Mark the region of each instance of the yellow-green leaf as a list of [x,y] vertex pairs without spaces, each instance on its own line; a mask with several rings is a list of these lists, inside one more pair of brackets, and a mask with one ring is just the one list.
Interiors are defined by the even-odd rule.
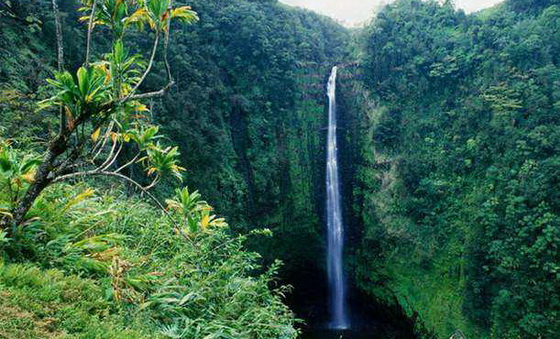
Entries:
[[201,221],[201,226],[202,230],[206,230],[208,226],[210,218],[209,215],[205,215],[205,217],[204,215]]
[[100,129],[99,127],[91,136],[92,141],[95,142],[97,141],[100,135],[101,130]]

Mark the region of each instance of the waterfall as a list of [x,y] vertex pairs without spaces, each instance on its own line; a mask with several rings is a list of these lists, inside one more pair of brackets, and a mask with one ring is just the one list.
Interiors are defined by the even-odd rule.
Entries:
[[337,129],[336,106],[336,91],[337,67],[334,66],[327,87],[327,93],[329,100],[329,120],[328,131],[326,180],[327,194],[327,202],[326,206],[328,233],[327,256],[329,287],[329,304],[331,316],[331,320],[330,327],[338,329],[344,329],[349,327],[347,316],[346,293],[345,279],[343,269],[343,250],[344,234],[341,210],[339,175],[338,169]]

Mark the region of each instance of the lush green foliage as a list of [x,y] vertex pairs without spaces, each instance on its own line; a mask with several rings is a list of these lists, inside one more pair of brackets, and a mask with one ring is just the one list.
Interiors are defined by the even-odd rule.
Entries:
[[[1,248],[10,260],[33,260],[35,265],[3,264],[0,269],[0,294],[5,302],[0,306],[4,331],[11,337],[32,329],[27,327],[31,322],[41,331],[88,337],[102,335],[99,331],[122,332],[122,337],[145,337],[147,333],[170,337],[196,338],[200,337],[271,338],[290,338],[296,336],[292,314],[282,302],[284,287],[275,287],[274,278],[278,265],[273,265],[264,271],[258,263],[259,256],[242,249],[246,237],[232,236],[223,220],[209,218],[209,206],[201,202],[185,207],[190,220],[198,225],[195,230],[189,224],[177,230],[165,215],[139,200],[111,194],[101,195],[82,185],[75,186],[58,186],[43,195],[30,213],[33,217],[31,223]],[[9,318],[15,311],[26,315],[18,322]],[[175,198],[169,201],[171,205],[185,197],[186,188]],[[254,233],[251,237],[266,235],[267,231]]]
[[[269,259],[280,256],[288,268],[322,264],[320,255],[322,227],[317,216],[322,209],[323,155],[323,135],[321,130],[326,124],[324,112],[324,84],[330,67],[341,59],[345,52],[346,31],[329,19],[310,12],[291,9],[275,1],[257,1],[235,0],[224,2],[218,1],[194,0],[191,6],[201,15],[201,24],[175,34],[170,51],[172,68],[177,71],[177,86],[163,102],[155,118],[163,127],[166,134],[184,150],[182,160],[187,169],[186,182],[197,189],[241,231],[264,226],[271,228],[276,236],[269,241],[255,244]],[[151,80],[156,84],[163,81],[155,77]]]
[[[259,255],[244,250],[245,237],[232,234],[224,219],[216,217],[198,193],[182,189],[168,203],[166,211],[155,211],[144,203],[119,192],[123,186],[112,186],[111,193],[100,195],[82,185],[69,186],[45,184],[21,226],[0,233],[0,248],[7,261],[2,267],[2,287],[6,313],[4,330],[8,336],[37,335],[99,336],[102,331],[130,337],[162,336],[175,337],[291,338],[297,336],[293,315],[281,301],[285,290],[273,281],[280,264],[270,261],[269,267],[263,269]],[[227,212],[238,211],[240,220],[247,220],[246,189],[225,190],[214,186],[214,179],[195,175],[196,171],[218,173],[226,185],[236,184],[230,180],[244,171],[236,163],[236,151],[245,152],[246,147],[237,148],[244,140],[229,140],[223,132],[248,138],[245,126],[242,135],[231,131],[245,113],[230,121],[232,126],[220,124],[238,104],[253,105],[257,109],[266,108],[271,120],[253,115],[271,131],[270,139],[286,140],[276,131],[275,104],[296,107],[295,81],[289,73],[297,69],[297,57],[290,54],[278,61],[275,48],[285,43],[284,55],[297,43],[279,36],[274,44],[265,49],[272,63],[255,66],[253,73],[237,71],[244,76],[274,69],[267,77],[279,79],[274,88],[265,88],[270,101],[261,107],[261,89],[250,87],[250,78],[244,78],[245,85],[233,88],[237,80],[218,85],[223,72],[232,70],[234,59],[216,68],[232,46],[222,46],[221,54],[215,54],[215,45],[208,43],[211,27],[196,28],[195,32],[182,31],[167,42],[168,18],[192,21],[195,14],[187,6],[168,12],[167,1],[125,2],[107,0],[94,2],[84,1],[86,16],[82,20],[95,31],[90,57],[68,36],[87,38],[78,25],[72,1],[60,2],[66,51],[65,66],[72,71],[56,72],[48,87],[19,76],[30,70],[25,58],[14,57],[7,49],[0,50],[1,57],[10,60],[0,66],[3,98],[0,104],[3,135],[13,139],[13,146],[3,139],[1,148],[0,199],[2,217],[10,218],[22,194],[37,183],[36,155],[31,150],[42,152],[46,140],[58,134],[48,147],[62,140],[71,141],[66,160],[90,146],[85,155],[100,154],[107,160],[86,160],[70,166],[82,170],[75,175],[64,171],[45,176],[54,182],[95,174],[87,165],[118,172],[126,168],[126,174],[143,184],[138,168],[153,179],[140,189],[145,193],[166,174],[179,174],[178,147],[165,147],[158,129],[148,117],[148,108],[138,101],[144,98],[138,87],[146,79],[142,89],[158,89],[177,76],[177,91],[165,100],[152,99],[151,112],[181,145],[203,142],[188,137],[220,126],[223,144],[208,142],[210,153],[184,152],[183,162],[190,166],[189,181],[198,182],[203,190],[220,193],[220,204],[227,206],[221,193],[239,204]],[[28,54],[45,56],[51,62],[41,66],[45,74],[53,69],[56,42],[50,9],[38,3],[19,2],[8,3],[8,12],[2,12],[2,38],[8,48],[24,52],[20,44],[22,38],[41,47]],[[265,10],[272,9],[295,20],[308,20],[317,26],[308,29],[305,34],[316,34],[316,27],[331,27],[335,35],[343,32],[327,20],[311,14],[288,11],[277,4],[254,4],[240,1],[239,6],[265,20]],[[224,16],[246,14],[234,6],[203,2],[197,8],[208,16],[207,25],[232,19]],[[158,34],[173,57],[168,65],[165,53],[145,60],[131,51],[157,47]],[[190,105],[189,113],[196,113],[203,125],[191,125],[175,119],[189,114],[170,106],[175,102]],[[231,104],[214,107],[216,101],[187,95],[205,95],[213,90],[216,97],[222,96]],[[79,294],[67,299],[63,289],[83,284],[86,296]],[[278,184],[264,167],[272,165],[264,161],[260,168],[267,177],[264,191]],[[37,18],[30,30],[19,19],[24,12]],[[7,320],[14,312],[22,312],[24,324]],[[107,180],[97,176],[90,185],[111,187]],[[321,104],[308,100],[318,120],[321,115]],[[175,186],[166,182],[157,194],[161,198]],[[214,152],[223,147],[232,157],[217,159]],[[291,101],[279,95],[284,86],[291,88]],[[270,230],[250,232],[249,240],[261,235],[269,235]],[[150,34],[135,33],[132,28],[150,27]],[[39,104],[46,113],[36,110],[36,98],[50,97]],[[50,300],[36,303],[31,298],[35,294]],[[272,155],[280,146],[274,142],[272,148],[263,148]],[[55,111],[59,106],[64,114],[60,123]],[[234,100],[233,93],[252,93],[249,100],[241,94]],[[232,35],[231,28],[224,26],[219,29]],[[307,183],[306,194],[311,197],[311,183]],[[204,162],[204,156],[222,161]],[[222,43],[236,42],[228,35]],[[184,74],[179,76],[169,74],[171,69]],[[240,46],[256,37],[248,35]],[[258,126],[252,126],[254,142]],[[177,125],[183,135],[173,134]],[[263,26],[260,33],[267,34],[269,28]],[[267,87],[271,79],[258,83]],[[63,312],[74,312],[66,320]],[[144,42],[145,37],[153,37],[155,41]],[[25,327],[33,323],[37,331]],[[313,234],[310,227],[300,230]],[[45,291],[36,287],[44,282]],[[33,264],[14,264],[28,260]],[[61,129],[69,132],[60,138]],[[98,151],[108,144],[108,151]],[[316,219],[308,223],[316,227]]]
[[[57,69],[53,79],[46,79],[53,93],[51,97],[39,102],[39,110],[59,109],[50,111],[58,116],[57,131],[52,134],[42,152],[42,161],[17,164],[17,157],[9,157],[9,145],[2,145],[2,169],[7,179],[7,189],[11,192],[16,187],[17,191],[9,197],[10,211],[1,215],[0,227],[4,233],[15,234],[26,220],[27,213],[37,199],[47,187],[62,181],[93,175],[106,175],[129,181],[151,196],[147,191],[152,188],[166,175],[172,175],[181,180],[184,169],[178,165],[178,147],[162,147],[158,140],[157,130],[143,114],[150,111],[140,100],[162,95],[173,82],[167,55],[172,21],[192,23],[199,19],[189,6],[174,7],[171,0],[128,1],[102,0],[98,6],[98,1],[82,1],[83,6],[80,10],[88,14],[81,19],[88,22],[85,56],[82,66],[73,71],[64,71],[64,42],[62,34],[61,19],[57,1],[52,1],[57,45]],[[163,54],[168,84],[159,91],[139,94],[138,89],[151,72],[161,37],[163,41]],[[130,35],[133,25],[142,32],[144,24],[148,24],[154,37],[149,60],[145,65],[138,56],[129,54]],[[90,56],[93,31],[100,26],[109,27],[111,39],[109,52],[105,54],[95,63]],[[143,163],[148,176],[154,177],[152,182],[145,187],[120,172],[137,163]],[[120,155],[124,147],[132,153],[129,159]],[[4,5],[17,20],[11,2]],[[21,183],[23,176],[29,185],[25,187]]]
[[132,338],[159,337],[158,333],[148,326],[149,321],[148,317],[137,316],[132,323],[112,308],[112,304],[105,296],[103,289],[94,280],[81,278],[56,269],[44,270],[36,266],[28,264],[7,264],[0,261],[0,322],[2,326],[0,330],[0,336],[7,338],[21,338],[25,337],[36,338],[61,337],[66,338],[72,337],[93,338]]
[[363,240],[354,257],[359,283],[377,297],[391,302],[394,293],[409,312],[418,311],[421,320],[442,337],[448,337],[457,329],[470,337],[523,338],[554,338],[560,330],[559,230],[558,179],[560,172],[558,118],[560,103],[559,81],[560,8],[551,1],[510,1],[496,8],[470,16],[454,10],[450,4],[405,0],[386,7],[364,33],[363,69],[365,86],[372,94],[358,106],[367,112],[353,122],[365,132],[355,137],[355,145],[361,149],[362,162],[357,169],[354,207],[364,227]]
[[[94,148],[106,139],[112,170],[119,169],[146,192],[157,184],[153,199],[168,199],[166,209],[158,212],[134,196],[134,190],[97,177],[88,184],[93,187],[112,187],[106,195],[97,193],[83,185],[49,187],[28,214],[24,227],[0,231],[0,249],[6,258],[0,267],[0,308],[1,336],[65,335],[91,337],[108,331],[124,337],[168,336],[175,337],[291,338],[297,336],[292,315],[281,300],[285,290],[274,282],[278,255],[292,272],[321,265],[321,221],[324,185],[324,84],[330,67],[348,57],[348,32],[330,20],[307,11],[293,10],[275,1],[197,0],[168,12],[167,0],[126,2],[99,0],[92,24],[95,33],[88,64],[84,46],[93,3],[86,0],[82,27],[73,0],[61,1],[67,72],[56,72],[48,87],[44,82],[55,67],[56,45],[54,19],[44,1],[9,1],[0,8],[0,133],[11,140],[0,146],[0,216],[10,219],[16,204],[34,180],[38,155],[59,131],[55,107],[63,107],[67,121],[74,123],[85,112],[94,112],[94,119],[76,137]],[[560,9],[556,0],[510,0],[497,7],[469,16],[455,10],[450,2],[402,0],[386,7],[357,41],[361,65],[341,67],[341,85],[342,167],[348,205],[351,266],[357,285],[379,301],[403,310],[441,338],[461,332],[472,338],[552,338],[560,332],[559,179],[560,172],[558,119],[559,99]],[[178,177],[183,165],[187,170],[185,181],[201,193],[161,180],[167,173]],[[148,108],[134,95],[164,88],[165,96],[150,96]],[[193,22],[196,13],[201,23],[180,31],[168,18]],[[234,230],[216,215],[203,196],[229,218]],[[244,242],[266,254],[264,259],[243,249]],[[149,53],[160,43],[169,53]],[[275,237],[261,237],[271,231],[251,231],[269,226]],[[36,102],[48,98],[42,105],[48,112],[37,111]]]
[[[185,176],[186,184],[196,188],[229,219],[236,229],[244,231],[263,226],[270,227],[276,236],[257,245],[273,258],[280,255],[288,267],[316,265],[322,241],[319,217],[322,209],[323,147],[322,129],[325,125],[324,106],[324,83],[330,67],[341,59],[345,52],[347,32],[331,20],[308,11],[294,10],[275,1],[256,1],[236,0],[225,3],[217,1],[193,1],[189,3],[200,15],[200,23],[183,30],[173,29],[170,39],[169,60],[176,84],[164,99],[152,100],[150,106],[154,120],[181,150],[181,163],[188,170]],[[48,125],[48,119],[38,119],[31,103],[22,108],[23,99],[44,91],[40,85],[32,87],[12,70],[0,72],[0,79],[9,89],[22,88],[5,99],[14,98],[0,106],[3,112],[0,125],[7,126],[8,136],[18,135],[33,138],[48,131],[57,131]],[[33,13],[43,21],[42,30],[35,32],[23,29],[28,45],[37,44],[42,49],[35,53],[52,59],[56,45],[51,15],[45,8],[32,3],[26,5],[19,2],[14,11]],[[68,36],[85,42],[84,28],[75,26],[78,19],[73,13],[70,1],[62,1],[60,6],[64,18],[67,64],[81,63],[85,55]],[[153,70],[142,89],[158,89],[167,82],[163,57],[157,54]],[[17,37],[20,25],[12,22],[1,32],[12,49],[20,50]],[[10,62],[5,68],[36,74],[25,60],[6,55]],[[101,51],[111,47],[102,33],[92,41],[92,57],[102,57]],[[139,36],[130,52],[151,48],[151,42]],[[161,185],[154,189],[164,199],[174,191],[173,185]],[[141,183],[145,182],[137,168],[122,171]],[[126,149],[122,153],[131,158],[132,152]]]

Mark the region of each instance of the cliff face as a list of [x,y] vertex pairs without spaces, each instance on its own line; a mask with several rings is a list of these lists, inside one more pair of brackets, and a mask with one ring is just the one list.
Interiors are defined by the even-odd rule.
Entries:
[[560,9],[550,1],[544,6],[521,6],[521,1],[510,1],[496,8],[469,17],[447,5],[402,0],[384,9],[365,31],[361,67],[362,79],[341,94],[352,103],[348,109],[357,128],[348,135],[359,155],[349,167],[352,193],[348,193],[359,234],[351,244],[352,270],[358,286],[373,297],[402,309],[440,337],[447,337],[460,332],[469,337],[551,337],[558,329],[558,299],[546,297],[558,293],[560,286],[550,268],[560,262],[556,248],[560,210],[557,197],[559,165],[557,152],[560,142],[558,135],[558,55]]
[[[359,65],[348,64],[350,33],[330,20],[307,11],[291,9],[274,1],[231,0],[227,2],[194,0],[191,5],[202,17],[199,24],[173,32],[170,55],[176,86],[163,98],[150,101],[155,120],[182,151],[182,165],[187,168],[187,184],[198,189],[240,232],[268,226],[276,237],[249,244],[268,260],[279,257],[285,261],[285,277],[312,276],[324,267],[323,235],[326,107],[325,84],[332,65],[342,64],[339,81],[340,143],[347,237],[348,266],[353,282],[372,298],[418,319],[443,338],[459,331],[473,337],[546,337],[559,332],[557,315],[560,309],[558,284],[559,164],[560,137],[558,132],[560,11],[555,1],[508,1],[502,6],[471,16],[455,11],[451,4],[405,0],[386,7],[359,38]],[[41,141],[53,134],[52,121],[36,112],[35,103],[46,95],[43,80],[55,67],[54,31],[49,6],[44,2],[12,1],[11,9],[0,8],[0,125],[5,136]],[[73,1],[60,1],[65,39],[66,69],[75,70],[83,59],[84,29],[79,29]],[[151,74],[145,86],[157,88],[165,81],[165,73]],[[94,53],[100,53],[107,42],[102,38],[94,42]],[[157,194],[168,197],[171,186],[163,185]],[[138,38],[134,41],[139,47],[151,43]]]

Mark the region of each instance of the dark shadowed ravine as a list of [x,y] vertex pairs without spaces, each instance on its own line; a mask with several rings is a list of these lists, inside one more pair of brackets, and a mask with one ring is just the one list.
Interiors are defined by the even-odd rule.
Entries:
[[378,304],[369,297],[358,291],[349,284],[348,293],[348,319],[351,326],[345,330],[338,330],[330,328],[330,314],[328,304],[329,289],[326,272],[315,269],[310,269],[305,272],[301,272],[296,276],[290,277],[294,290],[288,297],[288,303],[295,312],[298,318],[305,322],[300,326],[302,333],[301,339],[389,339],[396,338],[400,339],[415,338],[412,322],[396,310]]
[[326,186],[325,219],[326,245],[325,256],[326,273],[315,269],[299,273],[291,279],[295,289],[289,300],[298,317],[305,322],[301,325],[303,339],[368,339],[415,338],[411,321],[400,314],[375,303],[352,286],[344,271],[344,240],[345,229],[342,207],[341,181],[338,164],[339,153],[344,151],[338,147],[337,138],[338,125],[336,91],[338,67],[333,68],[326,87],[328,100],[328,131],[326,143],[327,152],[326,163]]

